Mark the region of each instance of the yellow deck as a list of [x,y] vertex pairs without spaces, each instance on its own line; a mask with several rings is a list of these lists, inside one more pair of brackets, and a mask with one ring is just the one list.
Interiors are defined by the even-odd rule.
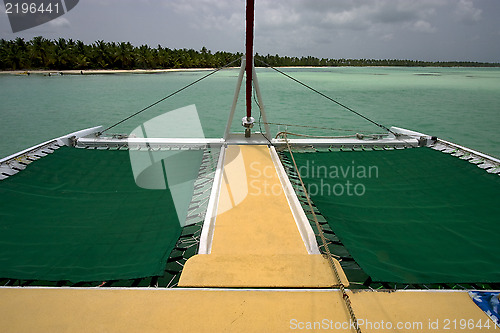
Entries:
[[[260,254],[264,255],[281,254],[308,254],[301,238],[282,188],[267,146],[228,146],[226,153],[221,194],[218,206],[220,212],[222,207],[230,207],[232,208],[218,214],[212,248],[212,254]],[[235,198],[245,198],[235,206]]]
[[[218,205],[220,214],[216,218],[211,254],[197,255],[187,260],[178,286],[216,287],[328,287],[338,283],[326,259],[321,255],[312,255],[308,253],[297,227],[267,146],[231,146],[227,148],[220,196]],[[343,284],[349,284],[340,266],[336,262]]]
[[[286,199],[267,146],[230,146],[227,152],[212,245],[210,254],[198,255],[188,260],[181,276],[180,285],[188,288],[171,289],[55,288],[0,288],[0,332],[254,332],[327,331],[353,332],[345,305],[339,290],[317,289],[297,289],[305,287],[327,287],[337,282],[326,260],[320,255],[308,254]],[[348,292],[354,311],[364,332],[475,332],[500,331],[471,300],[466,292],[435,292],[413,291],[381,292]],[[460,330],[460,320],[485,323],[490,322],[490,329]],[[337,262],[343,283],[348,283]],[[272,189],[265,194],[264,188]]]
[[[317,325],[316,331],[354,332],[348,329],[333,330],[318,325],[326,323],[334,325],[348,325],[349,319],[338,291],[260,290],[205,290],[145,289],[141,290],[127,289],[44,289],[6,288],[0,290],[0,323],[2,332],[183,332],[273,332],[314,331],[306,329],[307,325]],[[399,291],[394,293],[378,292],[362,292],[350,294],[357,318],[364,320],[365,326],[361,326],[362,332],[480,332],[497,331],[493,327],[473,330],[446,329],[447,320],[463,319],[486,322],[488,318],[469,298],[465,292],[409,292]],[[416,329],[388,330],[379,329],[382,323],[390,323],[395,327],[400,323],[412,325]],[[437,319],[438,329],[429,328],[430,323],[434,324]],[[370,322],[373,328],[367,327]]]

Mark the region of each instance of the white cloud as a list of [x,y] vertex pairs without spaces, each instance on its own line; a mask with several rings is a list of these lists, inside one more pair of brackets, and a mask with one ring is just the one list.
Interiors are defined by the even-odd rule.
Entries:
[[170,10],[172,10],[177,14],[185,16],[189,18],[189,25],[197,28],[208,29],[225,30],[229,28],[241,30],[243,26],[240,22],[244,22],[244,14],[245,6],[243,0],[236,1],[232,0],[220,0],[216,1],[210,0],[193,0],[189,1],[175,0],[166,0],[162,3]]
[[261,23],[265,29],[281,29],[285,26],[295,29],[305,26],[314,26],[320,29],[338,31],[343,29],[350,30],[380,31],[384,30],[388,33],[395,29],[408,28],[420,31],[429,32],[434,29],[430,23],[430,19],[436,17],[437,9],[447,4],[447,0],[338,0],[334,2],[325,0],[298,0],[280,1],[262,0],[255,20]]
[[474,3],[469,0],[460,0],[455,10],[454,14],[458,20],[464,23],[470,24],[479,22],[482,18],[482,10],[474,7]]
[[267,28],[273,28],[278,27],[285,28],[292,27],[296,25],[301,23],[302,17],[301,13],[297,12],[296,8],[289,6],[285,3],[265,1],[263,1],[261,7],[262,9],[257,12],[256,21],[264,27]]
[[[306,0],[257,0],[255,6],[256,32],[271,43],[289,43],[310,42],[314,39],[318,40],[331,40],[336,36],[340,36],[350,32],[364,32],[385,40],[393,39],[402,31],[413,31],[421,33],[432,33],[437,31],[437,26],[433,22],[438,17],[437,12],[444,6],[456,3],[456,0]],[[245,0],[192,0],[188,1],[178,0],[163,0],[164,6],[178,15],[188,18],[185,22],[190,27],[204,31],[212,30],[221,31],[244,31],[245,13]],[[281,36],[279,42],[277,35]]]
[[50,27],[55,28],[70,27],[71,24],[70,23],[65,17],[59,17],[57,18],[52,20],[47,23]]
[[436,28],[434,28],[429,22],[422,20],[418,20],[420,21],[416,21],[413,25],[412,28],[414,31],[428,33],[432,33],[436,32]]
[[392,33],[388,33],[390,34],[386,34],[381,37],[382,40],[385,41],[392,41],[390,40],[394,39],[394,34]]

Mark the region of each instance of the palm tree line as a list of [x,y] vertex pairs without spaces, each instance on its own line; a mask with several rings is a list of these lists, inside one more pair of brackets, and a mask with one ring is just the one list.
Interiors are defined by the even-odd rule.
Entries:
[[[113,42],[97,41],[91,44],[86,44],[78,40],[60,38],[56,40],[51,40],[38,36],[29,41],[19,38],[12,40],[0,39],[0,70],[33,70],[37,69],[56,70],[122,69],[157,69],[180,68],[215,68],[223,66],[242,56],[244,54],[219,51],[213,53],[204,46],[200,51],[192,49],[172,49],[159,45],[155,48],[145,45],[137,47],[128,42],[117,43]],[[500,63],[462,62],[458,61],[438,62],[431,62],[408,60],[340,59],[332,59],[312,57],[293,57],[274,55],[263,55],[255,54],[256,66],[265,64],[273,66],[404,66],[438,66],[445,67],[456,66],[479,67],[499,67]]]
[[222,66],[243,55],[239,53],[220,52],[212,53],[204,47],[199,52],[192,49],[171,49],[158,45],[156,49],[144,44],[138,48],[127,42],[120,43],[99,41],[90,44],[86,44],[79,40],[77,41],[61,38],[57,40],[49,40],[42,37],[36,37],[27,42],[22,38],[17,38],[13,40],[0,39],[0,70],[28,70],[43,69],[66,70],[109,69],[150,69],[173,68],[212,68]]

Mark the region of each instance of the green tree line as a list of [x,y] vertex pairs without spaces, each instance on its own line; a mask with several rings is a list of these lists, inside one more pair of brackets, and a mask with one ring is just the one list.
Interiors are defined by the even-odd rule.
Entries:
[[89,45],[82,42],[61,38],[57,40],[49,40],[42,37],[36,37],[27,42],[22,38],[17,38],[13,40],[0,39],[0,70],[24,70],[43,69],[66,70],[75,69],[79,70],[94,69],[151,69],[174,68],[213,68],[222,66],[242,56],[241,53],[218,52],[213,53],[204,47],[199,51],[191,49],[170,49],[159,45],[155,48],[145,45],[137,47],[126,41],[121,43],[98,41]]
[[275,67],[284,66],[302,66],[325,67],[348,66],[393,66],[416,67],[500,67],[500,63],[469,62],[465,61],[441,61],[437,62],[427,61],[405,60],[393,59],[343,59],[333,59],[310,57],[312,56],[297,58],[299,57],[291,57],[275,55],[268,55],[264,56],[256,54],[256,64],[261,60],[262,62]]
[[[137,47],[128,42],[121,43],[100,41],[88,44],[70,39],[49,40],[42,37],[36,37],[29,41],[25,41],[22,37],[11,40],[0,39],[0,70],[29,70],[40,69],[57,70],[118,69],[154,69],[177,68],[213,68],[220,67],[242,56],[242,53],[218,52],[213,53],[204,47],[199,51],[192,49],[172,49],[159,45],[155,48],[145,45]],[[500,63],[465,62],[459,61],[433,62],[423,61],[388,59],[383,60],[365,59],[332,59],[312,57],[293,57],[274,55],[263,55],[255,54],[255,60],[257,67],[266,64],[273,66],[404,66],[434,66],[449,67],[453,66],[482,67],[499,67]]]

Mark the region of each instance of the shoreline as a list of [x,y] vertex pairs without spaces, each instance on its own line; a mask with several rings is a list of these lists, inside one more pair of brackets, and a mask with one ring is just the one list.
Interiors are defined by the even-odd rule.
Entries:
[[[174,72],[186,72],[209,71],[215,70],[217,68],[171,68],[167,69],[136,69],[130,70],[108,69],[82,70],[0,70],[0,75],[42,75],[46,76],[69,75],[95,75],[118,74],[156,74]],[[408,67],[404,66],[331,66],[281,66],[277,68],[287,69],[320,68],[349,68],[353,67],[370,68],[395,68],[399,67],[406,68],[485,68],[483,67],[478,67],[456,66],[451,67],[433,66],[412,66]],[[223,69],[238,69],[241,67],[228,67]],[[487,67],[490,68],[500,68],[500,67]],[[265,67],[255,67],[258,68],[267,68]]]
[[12,70],[0,71],[0,75],[44,75],[48,76],[57,75],[89,75],[112,74],[152,74],[174,72],[204,71],[211,71],[216,69],[214,68],[176,68],[174,69],[145,69],[123,70],[107,69],[85,70]]

